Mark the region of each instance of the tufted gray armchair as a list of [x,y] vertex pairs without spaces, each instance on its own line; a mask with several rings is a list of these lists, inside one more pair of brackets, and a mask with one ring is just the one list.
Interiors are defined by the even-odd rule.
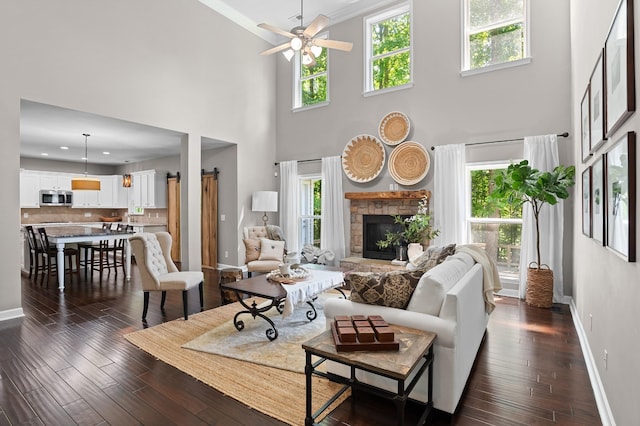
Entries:
[[167,232],[159,232],[155,233],[138,233],[129,238],[131,248],[136,260],[141,276],[144,295],[144,305],[142,319],[145,320],[148,309],[150,291],[162,291],[161,310],[165,307],[166,291],[173,290],[181,290],[183,298],[184,319],[188,320],[188,305],[187,291],[196,285],[199,287],[200,305],[201,311],[203,307],[203,288],[204,274],[200,271],[179,271],[170,256],[172,241],[171,235]]

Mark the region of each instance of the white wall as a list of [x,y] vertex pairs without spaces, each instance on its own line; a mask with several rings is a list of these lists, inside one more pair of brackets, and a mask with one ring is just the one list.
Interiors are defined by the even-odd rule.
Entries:
[[[640,310],[637,305],[640,300],[640,268],[638,263],[628,263],[595,241],[583,235],[581,231],[581,211],[577,208],[574,213],[574,298],[580,320],[584,325],[589,343],[616,424],[621,425],[637,424],[640,417],[640,406],[638,402],[640,375],[640,363],[637,355],[640,351]],[[598,55],[605,42],[609,27],[618,4],[618,0],[571,0],[572,85],[573,133],[577,135],[580,131],[580,104]],[[598,151],[598,155],[607,151],[626,131],[640,131],[640,116],[637,111]],[[635,45],[636,69],[635,76],[636,86],[640,83],[639,51],[640,33],[638,25],[640,21],[640,6],[635,1]],[[593,159],[582,165],[579,144],[575,145],[574,160],[577,165],[576,175],[580,176],[584,168],[592,164]],[[603,359],[605,349],[608,353],[608,365],[606,368]],[[636,224],[640,218],[636,215]]]
[[[494,140],[541,134],[571,132],[569,14],[568,2],[553,0],[531,0],[531,42],[532,62],[527,65],[465,77],[460,76],[461,58],[461,1],[442,0],[428,1],[414,0],[413,7],[414,86],[410,89],[375,96],[363,97],[363,18],[359,17],[329,28],[329,38],[354,42],[352,53],[330,51],[330,102],[328,106],[292,113],[292,76],[290,64],[279,54],[278,60],[278,161],[311,159],[339,155],[351,138],[363,133],[377,135],[379,121],[390,111],[400,110],[410,117],[412,128],[409,138],[426,146]],[[468,161],[493,160],[508,160],[522,157],[522,143],[467,148]],[[366,184],[355,184],[343,176],[344,191],[387,191],[393,181],[386,168],[379,177]],[[573,164],[573,137],[560,140],[561,163]],[[566,264],[564,269],[565,294],[571,294],[571,247],[567,243]],[[433,189],[433,173],[432,169],[421,183],[400,189]],[[570,200],[565,204],[566,218],[571,218],[572,205]],[[567,242],[571,241],[571,222],[566,225]],[[387,156],[392,148],[386,147]]]
[[[5,182],[15,182],[4,187],[5,205],[0,214],[0,228],[6,239],[0,250],[0,266],[8,278],[0,282],[0,313],[20,307],[19,257],[15,249],[19,240],[19,181],[20,99],[26,99],[153,126],[172,129],[190,135],[199,144],[201,136],[237,144],[243,167],[234,201],[241,211],[256,182],[272,176],[272,164],[275,159],[275,63],[273,58],[260,57],[257,53],[268,47],[266,43],[216,13],[196,0],[115,0],[107,2],[96,0],[59,0],[52,2],[29,0],[5,0],[0,3],[0,56],[3,65],[0,70],[0,138],[3,148],[0,177]],[[191,187],[194,201],[200,191]],[[190,239],[199,241],[200,235],[189,235]]]

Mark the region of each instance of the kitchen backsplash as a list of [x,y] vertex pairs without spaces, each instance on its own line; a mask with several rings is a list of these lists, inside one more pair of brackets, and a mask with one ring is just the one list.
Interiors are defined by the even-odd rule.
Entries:
[[[60,223],[71,222],[75,223],[84,222],[100,222],[102,217],[120,217],[123,222],[127,222],[127,209],[87,209],[55,206],[57,207],[21,208],[21,224],[50,223]],[[167,209],[145,209],[144,215],[130,216],[130,223],[161,224],[167,224]]]

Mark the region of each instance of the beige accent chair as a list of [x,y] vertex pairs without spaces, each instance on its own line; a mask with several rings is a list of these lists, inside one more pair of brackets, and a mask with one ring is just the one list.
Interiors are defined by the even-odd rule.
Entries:
[[162,291],[161,308],[163,310],[166,299],[166,291],[175,290],[182,290],[183,301],[184,319],[188,320],[188,290],[196,286],[199,286],[200,309],[203,310],[203,287],[204,275],[202,271],[179,271],[170,257],[172,241],[171,235],[167,232],[159,232],[155,233],[138,233],[129,238],[131,248],[140,271],[144,296],[144,305],[142,317],[144,322],[148,309],[150,291]]
[[[283,263],[284,258],[280,260],[253,260],[246,263],[249,278],[251,277],[253,272],[266,273],[278,268],[279,264]],[[251,239],[258,240],[261,238],[269,238],[266,226],[252,226],[250,227],[245,227],[243,233],[245,239]]]

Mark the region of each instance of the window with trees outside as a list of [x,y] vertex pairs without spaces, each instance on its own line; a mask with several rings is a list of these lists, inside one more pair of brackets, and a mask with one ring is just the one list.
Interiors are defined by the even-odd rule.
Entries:
[[299,237],[299,248],[301,249],[308,244],[320,247],[321,215],[321,205],[322,181],[320,176],[301,176],[299,181],[300,193]]
[[528,0],[464,0],[464,34],[463,71],[485,68],[502,68],[506,64],[515,65],[521,63],[528,63],[529,50],[528,21]]
[[522,207],[500,202],[489,200],[489,195],[492,190],[493,178],[497,170],[506,168],[508,163],[467,165],[468,189],[468,198],[467,219],[470,244],[480,244],[497,263],[503,289],[517,291],[519,284],[519,271],[522,219]]
[[[322,47],[322,52],[319,56],[315,58],[315,65],[309,66],[303,64],[303,55],[296,53],[295,67],[294,72],[295,77],[294,100],[294,108],[302,108],[322,104],[328,102],[328,49]],[[326,35],[322,35],[321,38],[326,38]]]
[[365,18],[365,61],[365,93],[409,85],[412,81],[411,15],[409,2],[405,2],[399,6],[381,13]]

